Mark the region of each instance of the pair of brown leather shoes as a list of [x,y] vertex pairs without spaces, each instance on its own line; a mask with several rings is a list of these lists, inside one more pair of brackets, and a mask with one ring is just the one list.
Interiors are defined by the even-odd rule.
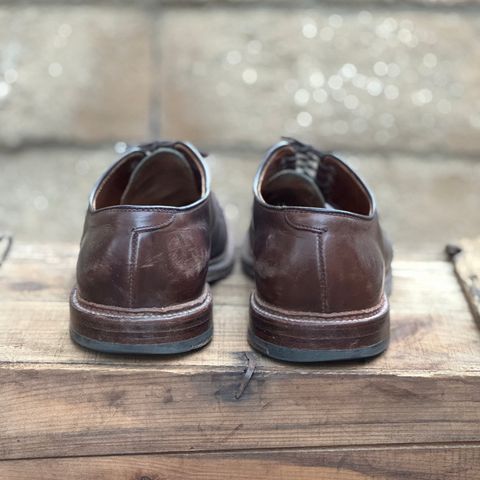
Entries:
[[[183,142],[157,142],[132,149],[102,176],[91,194],[77,267],[77,285],[71,294],[71,336],[78,344],[98,351],[118,353],[173,354],[201,348],[212,338],[212,298],[208,284],[229,275],[234,265],[234,249],[221,208],[210,188],[210,179],[202,154],[191,145]],[[374,200],[367,187],[347,165],[337,158],[292,139],[278,142],[267,154],[254,181],[254,209],[252,223],[242,256],[243,269],[255,278],[256,287],[250,302],[249,341],[254,348],[274,358],[303,362],[361,358],[375,355],[387,348],[389,333],[389,308],[386,296],[391,284],[390,266],[392,251],[379,226]]]

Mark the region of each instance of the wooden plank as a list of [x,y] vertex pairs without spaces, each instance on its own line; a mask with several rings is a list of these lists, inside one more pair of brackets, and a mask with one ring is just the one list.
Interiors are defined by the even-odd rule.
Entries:
[[465,239],[459,242],[458,245],[450,245],[446,247],[447,253],[454,266],[455,272],[470,308],[472,315],[480,328],[480,236],[472,239]]
[[400,480],[477,480],[480,476],[480,446],[425,446],[414,448],[404,447],[360,449],[329,449],[282,451],[276,450],[198,454],[146,455],[77,458],[26,460],[0,462],[0,477],[12,480],[79,480],[91,479],[114,480],[226,480],[248,480],[261,478],[283,480]]
[[221,371],[196,367],[181,371],[164,366],[140,368],[31,367],[19,365],[0,367],[1,398],[0,429],[0,459],[32,457],[236,449],[334,446],[444,442],[480,442],[480,377],[414,377],[390,375],[360,375],[311,369],[310,373],[257,371],[243,395],[236,399],[243,376],[243,369],[226,368]]
[[87,351],[72,344],[68,337],[68,293],[72,284],[76,249],[71,247],[39,247],[17,246],[0,270],[0,430],[0,458],[13,459],[55,456],[128,454],[275,448],[467,442],[480,442],[480,333],[471,316],[450,265],[445,262],[396,262],[394,270],[394,294],[392,298],[392,343],[387,353],[369,362],[356,362],[321,365],[291,365],[272,361],[256,354],[257,369],[244,394],[236,398],[246,367],[245,352],[251,352],[245,339],[248,316],[248,296],[252,283],[239,272],[214,287],[215,311],[215,337],[211,345],[195,354],[165,358],[108,356]]

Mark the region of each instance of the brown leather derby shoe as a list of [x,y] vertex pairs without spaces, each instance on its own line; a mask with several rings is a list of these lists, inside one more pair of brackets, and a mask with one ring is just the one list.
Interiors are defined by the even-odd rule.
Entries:
[[250,311],[249,341],[253,347],[265,354],[281,360],[303,362],[356,359],[377,355],[387,348],[389,336],[389,303],[386,295],[391,287],[391,269],[392,249],[381,230],[373,197],[369,190],[351,168],[333,155],[322,153],[314,148],[288,138],[274,146],[267,154],[257,173],[254,183],[253,219],[242,258],[245,271],[255,277],[256,288],[251,298]]
[[180,142],[157,142],[132,149],[103,175],[95,186],[90,198],[77,266],[77,284],[70,297],[71,320],[70,329],[73,340],[85,347],[100,351],[112,353],[173,354],[198,348],[208,343],[212,335],[212,299],[207,281],[219,280],[231,272],[234,260],[233,250],[222,211],[210,188],[209,175],[202,155],[191,144]]

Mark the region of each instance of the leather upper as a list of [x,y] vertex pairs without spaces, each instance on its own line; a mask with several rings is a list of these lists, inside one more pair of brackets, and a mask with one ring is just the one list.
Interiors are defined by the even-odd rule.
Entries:
[[80,297],[88,302],[126,308],[165,307],[197,299],[204,289],[209,260],[224,252],[227,238],[225,222],[222,211],[210,188],[209,175],[202,156],[192,145],[180,142],[160,142],[133,149],[106,171],[92,191],[86,217],[77,266],[77,286]]
[[[269,151],[258,171],[254,184],[254,198],[253,219],[250,231],[250,246],[252,252],[256,283],[256,293],[260,299],[277,308],[301,312],[328,313],[356,311],[373,307],[381,302],[384,295],[385,274],[390,268],[392,250],[379,225],[378,215],[372,194],[351,168],[333,155],[325,154],[294,140],[281,141]],[[292,191],[288,192],[288,181]]]

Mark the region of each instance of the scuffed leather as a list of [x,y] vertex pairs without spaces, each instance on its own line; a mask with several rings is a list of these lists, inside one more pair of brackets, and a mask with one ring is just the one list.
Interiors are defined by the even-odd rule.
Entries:
[[[389,270],[392,257],[392,248],[382,232],[374,203],[365,205],[369,195],[362,195],[352,188],[353,182],[362,182],[347,166],[341,163],[339,185],[345,185],[345,199],[340,198],[341,192],[333,190],[329,193],[329,200],[341,201],[362,210],[370,210],[368,214],[359,214],[341,210],[321,208],[297,208],[293,206],[269,206],[261,197],[263,175],[258,174],[256,180],[252,227],[250,231],[250,241],[253,254],[257,295],[262,300],[281,309],[306,312],[321,313],[350,312],[374,307],[381,302],[384,294],[385,273]],[[289,148],[284,142],[272,149],[259,171],[268,171],[280,148]],[[329,155],[329,161],[336,162],[335,157]],[[359,187],[367,189],[362,183]]]
[[[118,174],[110,175],[112,169],[106,172],[92,193],[90,206],[87,213],[77,266],[77,286],[80,297],[88,302],[119,307],[134,308],[165,307],[194,300],[201,295],[205,285],[209,260],[226,249],[226,227],[223,213],[216,199],[207,187],[199,201],[190,206],[181,208],[112,204],[116,198],[118,202],[128,180],[128,174],[132,169],[126,165],[122,166],[123,158],[116,163],[121,166]],[[109,184],[109,197],[101,192],[106,178],[108,182],[119,182],[118,188]],[[100,192],[103,196],[100,201],[111,205],[100,209],[94,206]],[[126,156],[134,158],[136,165],[145,154],[131,153]],[[203,164],[203,160],[200,156],[196,159]]]

